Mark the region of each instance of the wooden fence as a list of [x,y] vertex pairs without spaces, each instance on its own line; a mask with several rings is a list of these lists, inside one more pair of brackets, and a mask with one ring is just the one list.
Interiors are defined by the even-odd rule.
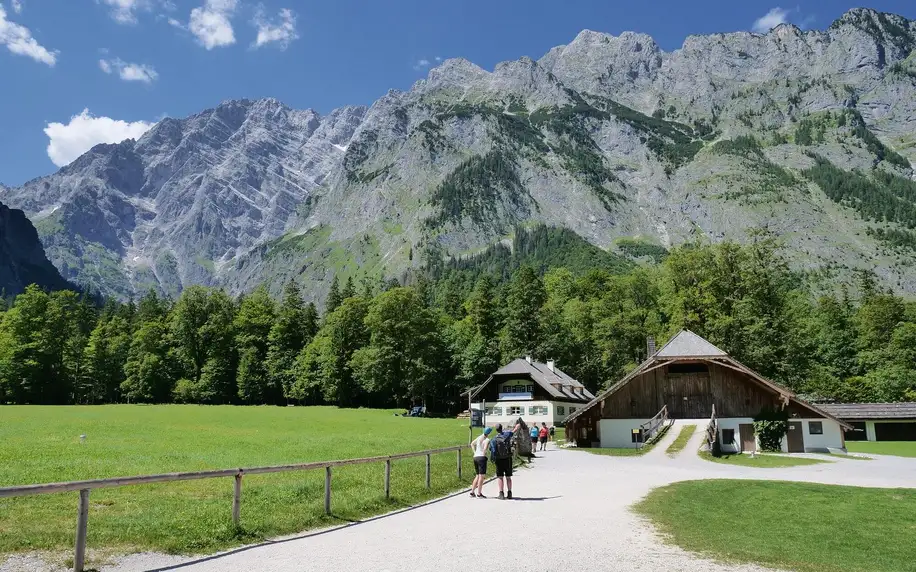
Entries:
[[74,572],[84,571],[90,490],[154,483],[231,477],[235,480],[231,518],[236,525],[240,522],[242,481],[244,475],[325,469],[324,512],[331,515],[332,487],[332,467],[385,462],[384,489],[386,499],[390,497],[391,461],[426,456],[425,484],[427,488],[431,488],[431,455],[451,452],[457,452],[457,475],[460,480],[462,473],[462,449],[468,445],[463,445],[385,456],[273,466],[159,474],[30,485],[0,488],[0,498],[79,491],[79,498],[74,555]]
[[642,439],[637,442],[637,448],[639,448],[647,443],[657,434],[660,429],[669,419],[668,414],[667,405],[664,405],[660,411],[651,419],[647,422],[641,425],[640,428]]
[[712,411],[709,424],[708,423],[706,431],[707,442],[711,453],[712,452],[716,441],[718,440],[718,422],[714,403],[712,406]]

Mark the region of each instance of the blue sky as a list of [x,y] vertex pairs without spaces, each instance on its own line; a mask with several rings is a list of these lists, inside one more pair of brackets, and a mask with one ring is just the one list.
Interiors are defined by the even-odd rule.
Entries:
[[[311,107],[323,113],[345,104],[369,104],[391,88],[407,89],[441,58],[464,57],[490,70],[498,62],[527,55],[537,59],[553,46],[567,43],[584,28],[615,34],[628,30],[649,33],[668,51],[679,47],[687,35],[752,29],[758,20],[769,15],[760,25],[786,20],[810,28],[824,28],[853,5],[850,0],[798,0],[791,2],[744,0],[643,0],[635,3],[616,0],[361,0],[0,0],[0,183],[13,186],[53,171],[96,142],[136,135],[164,115],[183,117],[232,98],[273,96],[296,108]],[[916,18],[916,3],[912,0],[871,0],[869,7]]]

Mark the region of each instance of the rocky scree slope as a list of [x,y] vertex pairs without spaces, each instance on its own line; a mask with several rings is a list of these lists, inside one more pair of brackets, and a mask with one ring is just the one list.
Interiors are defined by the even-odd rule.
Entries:
[[446,61],[406,92],[391,91],[368,108],[342,108],[323,118],[310,111],[293,111],[274,101],[228,102],[187,120],[165,120],[138,141],[97,147],[58,173],[4,193],[5,199],[34,216],[53,262],[68,275],[122,296],[152,285],[171,293],[190,283],[220,284],[241,292],[266,281],[275,292],[291,277],[301,281],[313,297],[321,297],[331,276],[394,276],[431,256],[469,255],[510,236],[519,225],[541,224],[568,228],[598,246],[615,250],[618,239],[629,238],[667,247],[695,238],[748,240],[748,230],[763,227],[781,236],[797,268],[826,283],[850,278],[856,270],[870,269],[897,292],[916,289],[913,255],[916,243],[916,193],[911,162],[916,155],[916,21],[859,8],[846,13],[825,31],[806,31],[784,24],[765,34],[738,33],[688,37],[681,49],[665,53],[648,35],[625,33],[618,37],[587,31],[540,58],[501,63],[491,73],[461,59]]

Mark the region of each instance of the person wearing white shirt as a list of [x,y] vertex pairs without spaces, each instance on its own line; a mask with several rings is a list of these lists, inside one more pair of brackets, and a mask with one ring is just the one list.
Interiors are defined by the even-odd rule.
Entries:
[[470,445],[473,451],[473,459],[475,467],[475,477],[472,483],[472,488],[470,494],[471,498],[486,498],[483,493],[482,488],[486,479],[488,455],[490,440],[488,436],[492,432],[492,428],[486,427],[481,435],[476,438]]

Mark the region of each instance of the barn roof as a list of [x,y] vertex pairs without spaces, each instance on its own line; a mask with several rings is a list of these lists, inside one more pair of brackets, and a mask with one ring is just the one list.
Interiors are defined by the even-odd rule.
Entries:
[[[594,399],[594,395],[587,390],[582,384],[555,366],[551,369],[548,365],[534,360],[530,362],[526,359],[519,358],[505,365],[492,374],[486,381],[471,392],[471,398],[485,387],[496,377],[515,376],[519,375],[529,377],[539,385],[555,399],[584,402]],[[566,388],[574,388],[580,391],[573,393]],[[560,389],[554,386],[559,383]]]
[[884,419],[916,419],[916,403],[912,402],[902,403],[860,403],[838,404],[821,404],[822,409],[841,419],[850,421],[859,420]]
[[659,358],[690,357],[723,356],[727,356],[727,353],[700,336],[688,330],[682,330],[653,355]]
[[697,334],[685,329],[677,334],[659,350],[618,382],[599,395],[585,406],[566,418],[567,424],[591,409],[606,398],[619,390],[640,374],[668,364],[686,361],[703,361],[720,365],[743,373],[755,382],[768,388],[782,398],[784,403],[792,402],[835,421],[845,428],[852,429],[852,427],[824,409],[800,399],[789,389],[768,379],[737,361],[725,352]]

